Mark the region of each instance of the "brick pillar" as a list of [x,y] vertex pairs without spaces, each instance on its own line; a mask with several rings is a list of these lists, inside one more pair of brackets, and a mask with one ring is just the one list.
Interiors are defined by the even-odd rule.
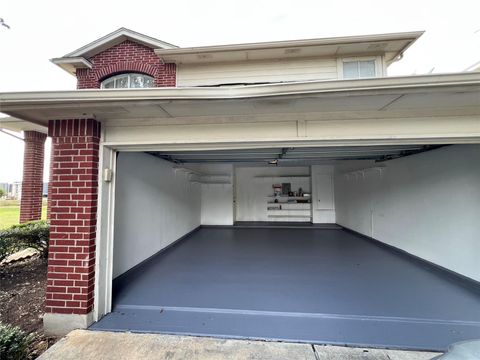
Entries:
[[41,219],[42,203],[43,181],[44,153],[44,146],[47,135],[36,131],[24,131],[24,152],[23,175],[21,200],[20,211],[20,223]]
[[[54,333],[62,333],[77,327],[87,327],[90,321],[86,320],[93,308],[94,292],[95,248],[97,205],[100,123],[92,119],[70,119],[49,121],[49,134],[52,138],[52,155],[50,195],[50,240],[44,324],[47,332]],[[65,321],[66,314],[73,315]]]

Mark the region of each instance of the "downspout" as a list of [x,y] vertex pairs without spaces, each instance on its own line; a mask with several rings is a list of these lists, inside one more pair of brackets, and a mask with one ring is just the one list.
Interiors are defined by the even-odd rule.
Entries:
[[398,55],[393,59],[392,60],[389,64],[390,65],[395,62],[400,61],[402,58],[403,60],[404,54],[402,51],[399,55]]
[[[404,52],[402,50],[398,55],[393,58],[390,62],[386,62],[385,60],[384,72],[384,76],[387,76],[387,70],[390,65],[396,62],[402,60],[404,56]],[[383,56],[383,59],[385,59],[385,56]]]

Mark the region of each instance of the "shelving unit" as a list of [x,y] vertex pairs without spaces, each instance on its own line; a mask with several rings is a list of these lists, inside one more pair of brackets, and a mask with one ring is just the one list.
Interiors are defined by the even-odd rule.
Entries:
[[[275,195],[271,195],[267,196],[267,198],[271,198],[275,199],[275,198],[283,200],[287,200],[282,202],[285,203],[289,203],[288,202],[288,200],[309,200],[309,202],[311,198],[309,197],[303,197],[305,196],[299,197],[283,195],[273,196]],[[281,202],[279,202],[279,203],[283,203]]]
[[229,174],[207,174],[196,171],[186,168],[181,167],[177,167],[173,169],[176,172],[182,172],[186,174],[190,183],[205,184],[232,184],[232,176]]
[[270,188],[271,194],[267,195],[265,207],[266,211],[266,217],[268,221],[297,222],[308,222],[312,220],[312,205],[310,196],[291,196],[278,194],[274,195],[274,189],[272,188],[274,184],[291,183],[291,190],[296,191],[301,187],[305,193],[311,193],[310,189],[311,185],[310,181],[311,175],[303,174],[263,176],[265,175],[256,176],[256,180],[260,181]]
[[[309,222],[312,218],[312,206],[310,197],[281,196],[275,196],[267,196],[266,210],[269,221],[294,221]],[[301,200],[309,201],[307,202],[297,202]],[[278,202],[274,202],[274,199],[278,199]]]
[[311,203],[267,203],[267,215],[270,220],[275,221],[275,220],[282,221],[311,221]]
[[309,179],[310,177],[310,175],[290,175],[274,176],[270,175],[266,176],[267,175],[258,175],[260,176],[255,176],[255,178],[273,179],[278,178],[278,179],[287,178],[302,178]]
[[231,177],[228,175],[211,175],[207,176],[202,176],[192,177],[189,181],[193,183],[206,184],[231,184]]

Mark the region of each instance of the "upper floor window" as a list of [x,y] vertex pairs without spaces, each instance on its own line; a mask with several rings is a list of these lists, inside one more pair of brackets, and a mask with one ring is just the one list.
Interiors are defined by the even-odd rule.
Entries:
[[127,73],[123,74],[117,75],[108,78],[101,83],[101,88],[105,89],[120,88],[147,88],[154,87],[154,78],[150,76],[138,73]]
[[376,63],[374,59],[370,60],[343,60],[343,78],[346,79],[372,78],[376,76]]

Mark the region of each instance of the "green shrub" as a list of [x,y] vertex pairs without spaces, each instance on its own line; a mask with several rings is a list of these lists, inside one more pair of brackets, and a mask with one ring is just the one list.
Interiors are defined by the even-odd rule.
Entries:
[[28,355],[28,349],[33,340],[34,336],[32,334],[28,335],[23,332],[20,328],[5,324],[0,323],[0,360],[15,360],[26,359]]
[[15,247],[10,238],[9,238],[2,236],[2,233],[0,233],[0,261],[1,261],[9,255],[17,250],[17,247]]
[[17,225],[14,225],[9,228],[0,231],[0,261],[10,254],[22,248],[31,247],[39,250],[44,257],[48,256],[49,225],[47,222],[42,220],[43,221],[35,221]]

